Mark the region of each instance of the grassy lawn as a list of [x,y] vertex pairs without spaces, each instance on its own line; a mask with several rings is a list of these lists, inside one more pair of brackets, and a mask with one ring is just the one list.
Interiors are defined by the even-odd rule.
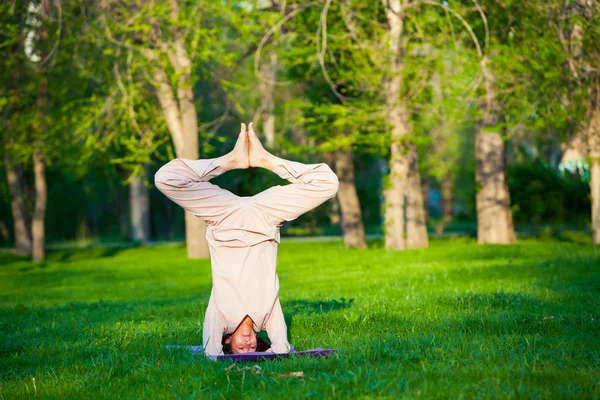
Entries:
[[[0,398],[225,398],[541,398],[600,398],[600,251],[576,236],[550,240],[524,239],[516,246],[479,246],[471,239],[434,240],[430,249],[388,253],[375,241],[369,251],[346,251],[340,242],[284,242],[279,249],[280,295],[292,342],[298,350],[320,347],[341,349],[337,355],[324,359],[293,359],[260,362],[261,374],[226,369],[229,363],[213,362],[184,350],[168,351],[163,346],[201,344],[202,319],[211,287],[209,260],[188,260],[182,247],[167,246],[121,249],[100,248],[52,252],[43,267],[7,254],[0,254]],[[278,375],[302,370],[305,379]]]

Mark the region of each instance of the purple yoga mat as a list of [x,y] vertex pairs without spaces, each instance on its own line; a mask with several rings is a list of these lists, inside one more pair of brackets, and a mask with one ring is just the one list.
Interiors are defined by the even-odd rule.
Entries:
[[[290,353],[255,352],[237,354],[219,355],[215,356],[207,355],[205,356],[213,360],[249,361],[253,361],[261,359],[287,358],[291,356],[310,357],[325,357],[333,354],[337,352],[337,349],[324,349],[320,348],[297,352],[292,348]],[[191,350],[195,354],[204,354],[202,346],[182,346],[168,345],[166,349],[179,348],[186,348]]]

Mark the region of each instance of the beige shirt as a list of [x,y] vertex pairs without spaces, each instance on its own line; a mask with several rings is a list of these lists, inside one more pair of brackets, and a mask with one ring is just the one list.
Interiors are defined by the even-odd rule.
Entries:
[[255,331],[266,330],[272,343],[271,351],[278,353],[288,352],[290,347],[287,337],[287,329],[279,300],[279,283],[276,271],[277,247],[280,240],[279,228],[283,223],[294,219],[334,197],[338,189],[338,178],[326,164],[304,164],[287,160],[272,171],[293,184],[273,187],[251,197],[240,197],[209,182],[210,179],[223,173],[224,169],[217,164],[217,159],[189,160],[178,158],[161,167],[155,176],[155,183],[158,189],[170,199],[207,223],[206,236],[210,252],[213,286],[205,316],[203,334],[203,344],[205,352],[210,355],[223,354],[221,341],[223,333],[233,333],[243,319],[248,315],[253,321]]

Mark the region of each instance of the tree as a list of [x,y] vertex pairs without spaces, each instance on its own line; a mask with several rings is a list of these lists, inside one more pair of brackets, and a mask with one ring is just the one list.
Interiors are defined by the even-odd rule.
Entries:
[[[7,131],[4,135],[4,156],[11,193],[16,252],[20,255],[31,255],[33,260],[39,262],[45,259],[45,222],[47,198],[46,165],[48,157],[56,156],[57,152],[55,147],[61,133],[49,126],[48,121],[53,107],[50,103],[49,75],[62,72],[61,60],[57,60],[57,46],[60,39],[60,29],[53,31],[51,28],[61,24],[62,8],[60,3],[32,1],[19,1],[12,4],[2,4],[4,38],[11,54],[11,60],[3,60],[5,70],[10,80],[6,82],[2,104],[5,116],[3,123]],[[31,165],[33,170],[33,191],[29,192],[28,186],[27,168]],[[58,24],[49,16],[54,7],[59,12]]]
[[[315,9],[310,9],[309,5],[293,5],[274,25],[267,33],[259,45],[255,60],[255,69],[263,72],[257,75],[261,81],[262,105],[269,104],[269,96],[265,96],[265,88],[272,87],[276,84],[283,86],[281,82],[277,82],[273,73],[275,64],[279,67],[279,75],[282,80],[288,79],[288,90],[281,88],[277,91],[279,97],[283,97],[281,91],[303,99],[289,102],[287,110],[295,108],[302,110],[302,116],[297,112],[285,115],[287,124],[292,132],[292,141],[285,144],[286,149],[298,152],[307,150],[312,153],[325,152],[329,157],[340,180],[340,188],[338,192],[341,216],[340,220],[345,246],[351,248],[367,248],[361,210],[356,188],[354,172],[353,149],[356,145],[356,138],[363,129],[362,122],[352,114],[360,109],[354,104],[348,104],[341,98],[330,91],[326,80],[321,76],[314,74],[315,64],[324,60],[319,61],[320,55],[313,50],[319,45],[315,42],[314,29],[321,16]],[[343,53],[350,53],[348,49],[336,48],[336,54],[332,55],[332,62],[345,64]],[[264,45],[269,39],[272,43],[265,49],[270,59],[263,60],[261,56]],[[301,128],[305,129],[309,136],[307,140],[299,138]],[[277,34],[290,39],[284,46],[283,39],[273,39]],[[349,82],[345,90],[355,90]],[[334,79],[344,80],[344,76],[335,75]],[[293,18],[304,10],[301,18]],[[365,113],[359,111],[358,115],[365,117]],[[341,26],[335,26],[331,29],[337,30]],[[289,82],[296,82],[293,87]],[[283,27],[286,21],[291,22]],[[306,46],[307,41],[312,47]]]
[[[226,12],[216,1],[199,4],[171,0],[167,2],[153,3],[148,5],[141,1],[131,1],[124,6],[122,2],[112,1],[104,2],[99,17],[100,22],[97,31],[102,32],[115,49],[120,49],[139,66],[140,73],[136,78],[142,77],[154,87],[154,95],[157,100],[174,146],[176,157],[196,160],[199,156],[198,129],[198,114],[194,92],[194,73],[219,52],[218,45],[223,38],[214,27],[219,16]],[[186,211],[186,241],[189,257],[194,258],[208,257],[208,250],[205,237],[205,225],[203,221]]]
[[570,143],[578,143],[574,150],[578,151],[589,160],[590,168],[591,212],[591,223],[593,240],[593,244],[600,244],[600,71],[598,67],[600,63],[600,50],[597,43],[600,37],[600,6],[598,2],[582,0],[575,0],[564,2],[552,2],[543,10],[550,15],[550,23],[561,44],[566,61],[562,65],[563,71],[570,79],[569,85],[571,89],[567,100],[572,104],[571,108],[579,108],[583,110],[583,115],[575,124],[576,128],[573,137],[569,138]]
[[386,248],[396,250],[407,248],[428,247],[428,239],[425,222],[425,213],[418,163],[418,157],[413,143],[409,143],[405,140],[412,134],[412,129],[408,105],[402,93],[403,75],[406,61],[405,57],[408,37],[404,31],[404,20],[407,6],[406,2],[399,0],[383,0],[389,29],[388,35],[389,57],[389,75],[385,82],[385,95],[387,114],[387,120],[391,128],[390,172],[389,183],[385,193],[386,202],[385,211],[385,242]]
[[[428,88],[424,90],[419,103],[423,105],[415,122],[415,133],[426,138],[420,149],[421,168],[425,175],[432,178],[433,184],[439,188],[441,196],[441,217],[435,228],[436,234],[441,234],[454,217],[455,183],[460,171],[465,170],[465,162],[473,151],[473,146],[469,147],[472,134],[471,130],[475,123],[475,111],[477,103],[472,85],[473,77],[477,75],[477,65],[470,54],[471,50],[464,47],[463,43],[457,41],[452,48],[439,48],[434,51],[441,53],[435,58]],[[460,191],[464,193],[466,188],[462,187]],[[471,150],[466,155],[466,149]]]

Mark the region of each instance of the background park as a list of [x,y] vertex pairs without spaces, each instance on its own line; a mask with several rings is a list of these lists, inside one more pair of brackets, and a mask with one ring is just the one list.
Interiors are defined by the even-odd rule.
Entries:
[[[0,2],[0,156],[0,304],[0,398],[301,398],[600,398],[600,257],[600,4],[595,0],[373,0],[259,1],[195,0],[9,0]],[[299,351],[319,347],[340,349],[334,356],[320,359],[292,358],[231,366],[164,345],[201,345],[202,322],[212,283],[203,222],[179,208],[154,188],[153,173],[172,158],[199,159],[219,156],[232,149],[242,123],[252,121],[269,151],[304,163],[327,162],[340,178],[338,197],[282,227],[278,264],[282,303],[291,342]],[[214,183],[247,197],[283,181],[270,172],[253,168],[221,175]]]

